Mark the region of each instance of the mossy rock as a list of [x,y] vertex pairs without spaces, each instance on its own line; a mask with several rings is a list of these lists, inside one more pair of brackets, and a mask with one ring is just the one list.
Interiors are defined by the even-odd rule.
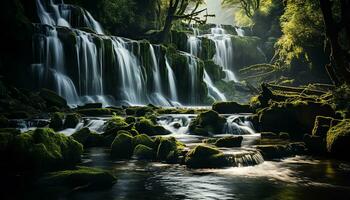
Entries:
[[159,137],[155,139],[155,144],[157,144],[159,143],[157,150],[157,159],[163,161],[165,161],[169,163],[174,163],[178,162],[178,157],[180,153],[181,149],[183,149],[184,145],[176,140],[174,137]]
[[313,130],[312,131],[312,135],[315,136],[326,137],[328,132],[332,125],[336,125],[336,121],[340,122],[338,121],[340,120],[335,120],[334,118],[322,116],[317,116],[315,121]]
[[111,186],[116,183],[117,179],[111,172],[97,168],[85,167],[77,167],[76,169],[54,172],[47,174],[42,178],[40,178],[36,184],[41,187],[48,188],[54,188],[55,190],[64,191],[67,189],[70,190],[78,188],[83,189],[96,190],[105,189]]
[[261,139],[277,139],[278,138],[278,134],[271,132],[261,132],[260,135],[261,135]]
[[137,159],[146,160],[150,160],[154,159],[156,154],[155,151],[151,148],[142,144],[139,144],[135,147],[134,152],[134,157],[135,155]]
[[199,135],[207,136],[213,134],[218,134],[222,133],[223,128],[225,123],[226,123],[226,119],[225,118],[220,116],[217,112],[211,110],[199,114],[194,120],[192,120],[190,124],[189,129],[192,134]]
[[215,146],[220,147],[240,147],[243,140],[243,137],[241,136],[228,136],[226,137],[220,138],[215,142]]
[[111,146],[111,155],[113,158],[122,159],[127,159],[131,157],[133,153],[133,138],[131,135],[123,133],[121,133],[116,136]]
[[293,101],[295,102],[281,103],[274,103],[268,107],[260,111],[259,112],[259,121],[260,127],[262,131],[283,132],[289,132],[291,139],[297,140],[301,140],[305,134],[310,134],[314,128],[314,124],[316,117],[322,115],[322,116],[335,117],[335,111],[329,104],[325,104],[305,101]]
[[90,131],[89,128],[84,128],[80,130],[71,135],[75,140],[82,144],[83,144],[83,146],[87,148],[92,147],[96,147],[103,146],[104,143],[103,136],[101,135]]
[[350,160],[350,158],[348,154],[350,147],[350,121],[349,119],[345,119],[341,121],[341,122],[334,126],[328,131],[327,136],[327,151],[336,157],[339,158],[346,160]]
[[55,106],[59,108],[68,108],[67,101],[63,98],[53,91],[46,89],[41,89],[39,93],[39,96],[46,101],[47,106],[49,107],[51,106]]
[[221,114],[226,114],[243,113],[251,113],[253,112],[251,108],[250,109],[250,105],[246,104],[240,104],[236,102],[230,101],[232,102],[216,102],[212,105],[212,109],[217,112]]
[[136,123],[136,118],[131,116],[129,116],[125,118],[125,122],[129,124],[134,123]]
[[86,109],[77,109],[76,112],[83,115],[88,116],[94,116],[98,117],[99,116],[109,116],[113,114],[114,113],[110,110],[112,109],[104,108],[90,108]]
[[145,106],[139,107],[141,106],[137,106],[133,107],[129,107],[125,109],[126,114],[129,115],[133,115],[137,117],[145,116],[145,115],[153,113],[153,112],[155,108],[151,106]]
[[133,144],[135,147],[140,144],[141,144],[148,147],[153,148],[154,148],[155,144],[154,142],[148,135],[144,134],[138,134],[140,135],[136,135],[133,139]]
[[186,154],[185,161],[186,166],[192,168],[218,168],[227,167],[231,165],[230,163],[224,154],[219,150],[215,148],[204,145],[198,145],[193,149]]
[[126,123],[124,118],[119,116],[113,116],[111,119],[106,122],[106,128],[104,134],[104,135],[108,135],[116,133],[120,130],[127,130],[127,131],[131,129],[132,127],[127,123]]
[[141,118],[135,125],[135,128],[139,133],[144,134],[151,136],[158,135],[165,135],[170,134],[170,131],[169,131],[163,127],[158,125],[156,125],[150,120],[145,118]]
[[81,155],[83,151],[83,146],[72,138],[64,135],[55,133],[52,129],[45,128],[43,129],[38,129],[21,134],[16,136],[13,142],[13,156],[16,157],[15,163],[13,163],[15,170],[22,171],[29,173],[41,172],[54,170],[59,169],[65,167],[73,166],[78,163],[81,159]]
[[64,118],[64,114],[59,112],[54,112],[56,113],[53,113],[50,120],[49,127],[55,130],[56,131],[62,130],[63,128]]
[[275,145],[256,145],[255,148],[257,148],[262,154],[265,160],[270,160],[279,159],[296,155],[304,155],[306,152],[306,148],[304,143],[302,142],[293,142],[295,143],[291,143],[284,145],[279,145],[281,144]]
[[81,117],[79,114],[75,113],[69,113],[71,114],[67,114],[65,119],[64,126],[66,128],[75,128],[80,121]]

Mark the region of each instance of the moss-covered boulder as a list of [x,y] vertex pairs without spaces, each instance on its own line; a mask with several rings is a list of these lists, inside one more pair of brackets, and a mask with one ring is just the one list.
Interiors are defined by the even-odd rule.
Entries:
[[67,101],[63,98],[53,91],[46,89],[41,89],[39,93],[39,96],[46,101],[46,103],[48,107],[55,106],[59,108],[68,108]]
[[156,154],[156,153],[153,149],[148,146],[142,144],[138,144],[134,149],[134,153],[133,151],[134,156],[138,159],[145,160],[151,160],[155,158]]
[[230,101],[232,102],[216,102],[212,105],[212,109],[217,112],[221,114],[226,114],[243,113],[251,113],[252,111],[252,110],[248,104],[240,104],[236,102]]
[[215,146],[220,147],[240,147],[243,140],[243,137],[241,136],[226,136],[228,137],[219,138],[215,143],[214,142]]
[[191,168],[219,168],[226,167],[230,166],[230,163],[224,154],[219,150],[208,146],[203,145],[199,145],[193,149],[186,154],[185,161],[186,166],[190,167]]
[[154,106],[136,106],[132,107],[129,107],[125,109],[125,111],[127,115],[131,115],[139,117],[144,116],[147,114],[152,114],[155,108]]
[[59,112],[54,112],[56,113],[53,113],[50,120],[49,127],[55,130],[56,131],[62,130],[64,127],[63,128],[64,122],[64,114]]
[[[155,143],[158,148],[157,149],[157,158],[158,160],[165,161],[169,163],[174,163],[178,162],[178,158],[181,153],[181,151],[184,147],[185,145],[182,143],[178,141],[173,137],[158,137],[157,139],[156,137]],[[160,143],[159,144],[159,145],[156,144]]]
[[78,106],[78,109],[101,109],[102,107],[102,103],[87,103],[81,106]]
[[220,116],[217,112],[211,110],[199,114],[195,119],[191,121],[189,128],[190,132],[193,134],[206,136],[214,134],[218,134],[222,133],[223,128],[225,123],[226,123],[226,119],[225,118]]
[[54,172],[47,174],[43,177],[38,180],[37,185],[44,188],[53,189],[56,191],[65,192],[66,190],[70,191],[77,188],[84,189],[94,190],[105,189],[111,186],[116,183],[117,179],[111,172],[97,168],[85,167],[77,167],[76,169]]
[[159,125],[155,125],[151,120],[145,118],[141,118],[135,125],[135,128],[138,132],[142,134],[146,134],[150,136],[159,135],[166,135],[172,133],[163,127]]
[[302,139],[305,134],[310,134],[312,131],[316,117],[320,115],[324,116],[335,117],[335,112],[332,107],[328,104],[317,103],[313,102],[301,101],[293,101],[295,102],[283,103],[274,103],[269,107],[264,109],[259,112],[259,121],[262,131],[283,132],[289,132],[291,139]]
[[83,146],[87,148],[92,147],[94,147],[103,146],[104,142],[104,139],[102,135],[90,131],[89,128],[84,128],[80,130],[79,130],[73,134],[71,136],[77,141],[82,144],[83,144]]
[[321,116],[317,116],[315,121],[313,130],[312,131],[312,135],[315,136],[319,136],[325,138],[327,135],[327,133],[331,127],[336,125],[336,124],[340,122],[340,120],[337,120],[333,118],[329,117]]
[[346,160],[350,160],[350,158],[348,154],[350,147],[350,119],[346,119],[341,121],[341,122],[334,126],[328,131],[327,136],[327,148],[328,152],[329,152],[336,157]]
[[294,142],[296,143],[292,143],[284,145],[280,144],[274,145],[256,145],[255,148],[256,148],[260,151],[263,156],[265,160],[269,160],[280,159],[286,157],[297,155],[302,155],[306,153],[306,151],[305,144],[301,142]]
[[72,138],[64,135],[55,133],[52,129],[45,128],[43,129],[38,129],[17,135],[14,139],[12,145],[8,147],[11,148],[12,153],[11,154],[15,159],[12,164],[15,170],[31,173],[49,171],[59,169],[65,167],[73,166],[82,160],[80,156],[83,151],[83,146]]
[[120,130],[130,130],[132,127],[127,123],[126,123],[124,118],[119,116],[113,116],[111,119],[106,122],[106,125],[105,132],[103,133],[105,136],[116,133]]
[[111,155],[113,158],[122,159],[127,159],[131,157],[133,153],[133,137],[130,135],[125,133],[121,133],[116,136],[111,146]]
[[67,113],[64,123],[64,128],[75,128],[80,121],[81,117],[79,114],[73,113],[69,113],[68,115]]
[[145,134],[138,134],[140,135],[136,135],[133,139],[133,143],[134,147],[135,147],[140,144],[141,144],[148,147],[152,148],[156,147],[155,146],[154,140],[147,135]]

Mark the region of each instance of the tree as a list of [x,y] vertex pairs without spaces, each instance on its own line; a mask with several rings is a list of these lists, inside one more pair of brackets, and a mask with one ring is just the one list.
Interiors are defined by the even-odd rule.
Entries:
[[327,43],[329,44],[331,52],[330,55],[330,63],[326,67],[327,70],[330,77],[335,84],[338,85],[345,83],[350,83],[350,56],[349,52],[350,40],[350,0],[341,0],[337,1],[323,0],[319,0],[320,6],[322,12],[326,35],[327,39]]
[[246,16],[249,16],[247,17],[252,18],[255,12],[256,11],[258,10],[260,6],[261,0],[224,0],[224,4],[236,5],[238,4],[245,12]]
[[[203,3],[203,0],[169,0],[164,3],[167,5],[166,10],[166,15],[163,27],[158,36],[160,42],[165,40],[171,29],[174,21],[179,20],[184,20],[195,21],[199,23],[205,23],[197,16],[208,9],[204,9],[198,10],[200,5]],[[190,12],[188,12],[190,8],[194,3],[194,6]]]

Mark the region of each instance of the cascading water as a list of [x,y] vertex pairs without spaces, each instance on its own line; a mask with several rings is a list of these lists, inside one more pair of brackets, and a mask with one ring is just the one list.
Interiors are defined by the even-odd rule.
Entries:
[[209,94],[210,97],[214,100],[226,101],[227,100],[224,94],[219,91],[214,85],[210,77],[206,71],[205,69],[204,72],[204,81],[206,84],[208,88]]
[[235,29],[237,33],[238,36],[243,37],[245,36],[245,31],[240,27],[235,27]]
[[190,26],[190,28],[193,32],[193,34],[192,35],[188,35],[187,44],[188,51],[191,55],[198,56],[201,50],[201,39],[199,37],[200,34],[199,29],[194,27],[192,23]]
[[176,85],[175,76],[173,71],[169,63],[169,61],[167,57],[165,58],[167,71],[168,74],[169,88],[171,94],[171,98],[173,101],[178,102],[177,88]]
[[224,29],[219,25],[218,24],[215,28],[211,28],[211,35],[208,37],[213,41],[214,41],[216,49],[216,52],[213,59],[216,64],[222,66],[225,73],[226,73],[226,77],[225,80],[228,81],[233,81],[237,82],[238,81],[235,75],[232,70],[233,64],[233,50],[231,38],[231,35],[227,34],[226,33]]

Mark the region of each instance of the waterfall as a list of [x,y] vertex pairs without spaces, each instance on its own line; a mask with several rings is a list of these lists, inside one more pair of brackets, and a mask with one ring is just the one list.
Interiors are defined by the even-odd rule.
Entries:
[[224,126],[223,132],[229,134],[239,135],[254,134],[255,132],[252,123],[244,118],[242,120],[242,117],[235,115],[233,115],[228,117]]
[[193,35],[188,35],[187,44],[188,51],[190,54],[198,57],[199,54],[201,50],[201,39],[199,38],[200,32],[199,34],[199,29],[194,27],[192,23],[190,26],[190,28],[193,32]]
[[185,57],[186,55],[188,70],[189,68],[189,78],[188,76],[190,86],[189,91],[190,101],[192,105],[197,105],[195,104],[199,103],[198,94],[198,87],[197,83],[198,79],[198,64],[196,58],[189,54],[184,52]]
[[211,98],[214,100],[226,101],[227,100],[224,94],[222,93],[216,88],[207,72],[206,71],[205,69],[204,72],[204,81],[206,84],[208,88],[208,92]]
[[178,100],[177,89],[175,80],[175,76],[173,71],[170,65],[167,57],[165,58],[167,71],[168,73],[169,89],[171,96],[171,100],[177,102]]
[[235,75],[232,71],[233,65],[233,50],[231,38],[231,35],[227,34],[226,33],[224,29],[219,25],[218,24],[215,28],[211,28],[211,35],[208,37],[213,41],[214,41],[216,49],[216,52],[213,59],[216,64],[222,66],[226,75],[225,81],[233,81],[237,82],[238,81]]
[[235,26],[235,30],[236,30],[238,36],[243,37],[245,36],[245,31],[240,27]]

